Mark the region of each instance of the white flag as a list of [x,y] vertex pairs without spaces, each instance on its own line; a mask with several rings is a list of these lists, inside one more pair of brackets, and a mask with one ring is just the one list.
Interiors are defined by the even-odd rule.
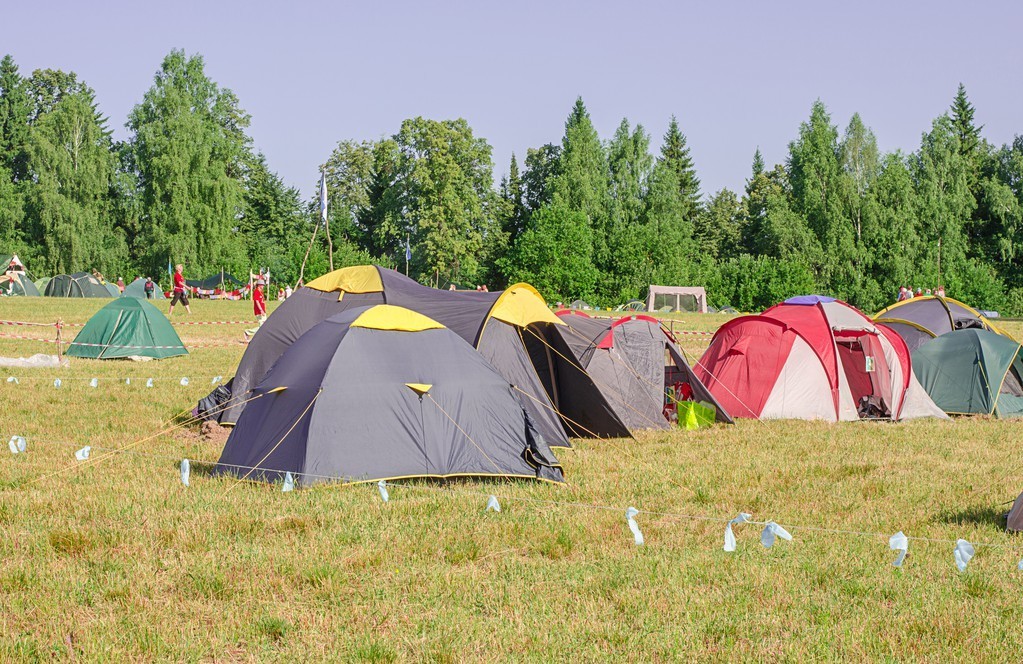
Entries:
[[321,221],[326,223],[327,217],[327,206],[328,206],[325,175],[325,170],[321,172],[320,195],[320,205]]

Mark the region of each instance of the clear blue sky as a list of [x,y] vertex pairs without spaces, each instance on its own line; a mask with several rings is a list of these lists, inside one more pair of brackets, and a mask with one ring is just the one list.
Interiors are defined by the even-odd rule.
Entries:
[[609,138],[623,116],[648,128],[656,149],[673,113],[687,135],[705,193],[742,186],[758,145],[769,165],[780,161],[815,99],[823,100],[842,129],[856,110],[877,135],[882,150],[914,150],[934,117],[946,110],[961,80],[965,85],[987,139],[1000,145],[1023,133],[1023,2],[801,2],[727,1],[634,3],[620,2],[334,2],[204,1],[95,3],[61,0],[47,3],[8,3],[0,13],[0,53],[12,53],[24,74],[45,67],[76,71],[94,90],[116,136],[125,138],[124,122],[132,106],[140,100],[165,54],[173,47],[204,55],[208,74],[221,85],[233,89],[252,118],[250,133],[273,169],[311,198],[318,180],[317,169],[339,139],[374,139],[396,132],[403,119],[420,115],[436,119],[463,117],[494,147],[495,181],[507,170],[510,154],[561,139],[564,121],[576,97],[581,94],[603,139]]

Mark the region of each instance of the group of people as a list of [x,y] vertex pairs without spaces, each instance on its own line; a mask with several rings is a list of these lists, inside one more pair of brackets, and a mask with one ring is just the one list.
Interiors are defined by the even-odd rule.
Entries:
[[911,288],[903,286],[900,290],[896,301],[902,301],[911,299],[915,297],[934,296],[945,297],[945,290],[943,286],[939,286],[933,290],[929,288],[925,290],[918,287],[915,292]]
[[[247,341],[256,332],[266,319],[267,312],[263,281],[259,280],[255,283],[252,293],[253,310],[257,323],[256,327],[243,331]],[[172,315],[176,304],[181,303],[185,308],[187,313],[191,313],[188,294],[183,273],[183,264],[177,264],[173,276],[173,289],[171,302],[168,312],[168,316]],[[283,299],[291,295],[290,285],[287,289],[282,289],[278,296],[284,295]],[[147,280],[147,296],[149,296],[148,288],[151,282]]]

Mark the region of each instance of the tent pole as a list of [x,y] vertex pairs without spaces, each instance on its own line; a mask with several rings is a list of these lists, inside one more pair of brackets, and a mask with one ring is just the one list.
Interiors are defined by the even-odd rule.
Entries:
[[312,246],[318,230],[319,223],[317,222],[314,226],[314,230],[312,235],[300,268],[300,276],[296,288],[300,285],[304,284],[304,269]]

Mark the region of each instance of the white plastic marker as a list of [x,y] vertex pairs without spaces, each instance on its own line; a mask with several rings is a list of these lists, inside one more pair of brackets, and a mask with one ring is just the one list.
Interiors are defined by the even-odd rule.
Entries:
[[12,436],[9,442],[9,448],[12,454],[24,453],[27,448],[26,438],[22,436]]
[[792,535],[779,525],[772,521],[768,521],[761,535],[761,543],[766,548],[771,548],[775,542],[777,536],[788,541],[792,541]]
[[896,567],[901,567],[907,555],[908,549],[908,538],[901,530],[889,538],[889,548],[900,552],[896,559],[892,564]]
[[626,516],[628,525],[634,536],[635,542],[637,546],[642,546],[644,543],[644,538],[634,517],[639,514],[639,510],[630,506],[626,511]]
[[146,382],[146,387],[148,388],[152,388],[153,386],[153,378],[148,378]]
[[501,512],[501,507],[496,496],[490,495],[487,502],[486,506],[485,511]]
[[95,388],[99,387],[98,386],[98,379],[96,378],[92,378],[89,383],[90,387]]
[[184,458],[181,463],[180,466],[181,481],[185,487],[189,487],[190,463],[188,459]]
[[79,461],[84,461],[88,459],[91,451],[91,446],[86,446],[75,452],[75,458]]
[[389,501],[389,495],[386,482],[384,480],[380,480],[377,485],[382,499],[385,503]]
[[724,551],[729,552],[735,552],[737,545],[732,526],[749,522],[752,517],[750,513],[741,513],[736,517],[729,521],[726,527],[724,535]]
[[19,384],[19,379],[13,376],[11,376],[7,378],[7,383]]
[[1023,571],[1023,560],[1020,560],[1017,567],[1018,567],[1018,570]]
[[62,384],[61,378],[60,380],[59,378],[54,380],[54,387],[56,388],[60,388]]
[[975,549],[971,543],[963,539],[958,539],[953,552],[955,563],[960,572],[964,572],[969,562],[975,555]]
[[282,492],[288,492],[294,490],[294,478],[290,472],[286,472],[283,482],[282,487]]
[[222,381],[222,376],[218,375],[213,378],[211,382],[211,385],[215,385]]
[[125,380],[125,384],[128,385],[132,384],[131,383],[131,379],[130,378],[126,378]]
[[188,386],[189,382],[189,381],[188,377],[182,377],[180,381],[180,385],[184,386]]

